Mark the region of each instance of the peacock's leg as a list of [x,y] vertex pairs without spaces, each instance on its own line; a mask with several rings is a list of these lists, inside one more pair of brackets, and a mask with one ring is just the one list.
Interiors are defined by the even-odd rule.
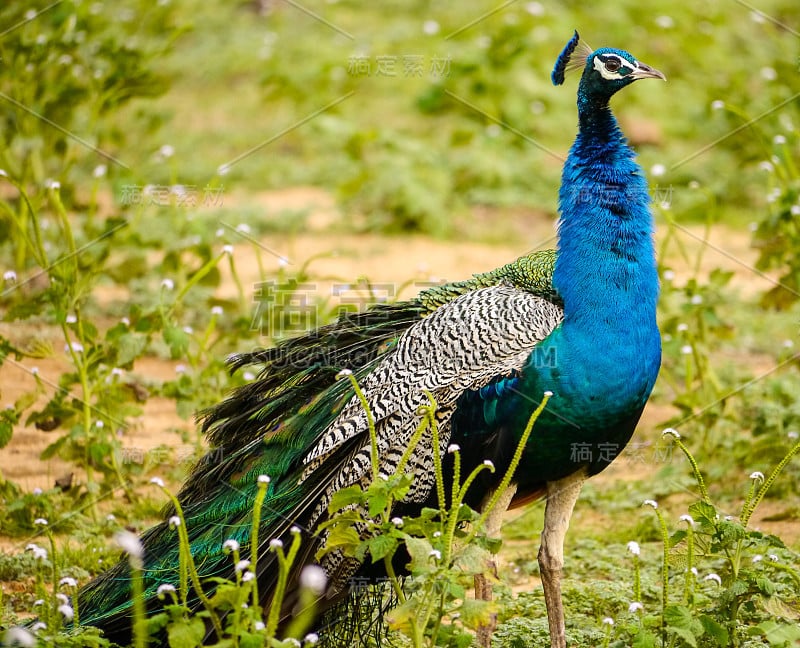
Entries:
[[586,475],[581,471],[563,479],[548,483],[544,526],[541,537],[541,544],[538,558],[548,616],[548,622],[551,640],[551,648],[566,648],[565,621],[560,586],[564,561],[564,540],[575,503]]

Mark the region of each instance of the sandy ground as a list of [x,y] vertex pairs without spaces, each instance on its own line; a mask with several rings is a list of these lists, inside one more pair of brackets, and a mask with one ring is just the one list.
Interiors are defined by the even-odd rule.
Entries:
[[[313,265],[314,275],[354,282],[365,275],[372,281],[398,285],[415,278],[421,282],[460,279],[501,265],[529,250],[553,246],[554,225],[547,217],[532,215],[505,244],[489,245],[460,240],[440,241],[422,237],[395,237],[331,234],[330,224],[337,218],[332,198],[320,190],[301,188],[252,196],[248,200],[262,206],[267,214],[273,210],[311,209],[308,232],[297,236],[274,236],[261,240],[266,271],[277,269],[281,256],[291,264],[301,264],[310,257],[320,255]],[[19,425],[10,444],[0,452],[0,472],[27,490],[52,487],[55,480],[74,471],[78,480],[81,474],[61,459],[40,460],[41,451],[57,438],[58,431],[47,432]],[[770,285],[768,280],[751,271],[757,254],[749,247],[749,234],[715,226],[701,267],[705,273],[719,266],[736,272],[735,285],[743,293],[759,292]],[[147,400],[142,417],[121,436],[124,447],[147,450],[163,445],[179,448],[184,445],[176,431],[190,431],[192,424],[177,416],[173,402],[156,396]],[[0,407],[11,403],[35,386],[31,370],[34,366],[51,394],[60,374],[67,368],[66,356],[58,351],[53,357],[19,362],[9,358],[0,370]],[[139,359],[133,372],[143,384],[174,377],[176,363],[156,358]],[[645,463],[618,461],[597,478],[598,483],[646,477],[653,469]],[[252,286],[260,280],[252,244],[235,245],[235,259],[244,286]],[[792,522],[763,523],[759,520],[780,510],[780,505],[764,502],[754,523],[797,544],[800,534]],[[670,409],[653,405],[647,409],[635,439],[657,439],[658,425],[671,415]],[[58,339],[56,331],[28,330],[13,324],[0,324],[0,333],[18,342],[33,336]],[[702,244],[703,228],[691,226],[674,232],[692,258]],[[612,524],[601,512],[579,510],[576,515],[599,524]],[[220,296],[235,296],[235,286],[228,276],[220,289]],[[677,260],[673,268],[678,282],[692,273]],[[412,284],[404,290],[405,297],[417,292],[420,287]],[[331,287],[322,280],[315,288],[323,293]],[[0,542],[0,546],[17,545],[18,541]],[[119,294],[109,293],[106,297],[119,299]]]

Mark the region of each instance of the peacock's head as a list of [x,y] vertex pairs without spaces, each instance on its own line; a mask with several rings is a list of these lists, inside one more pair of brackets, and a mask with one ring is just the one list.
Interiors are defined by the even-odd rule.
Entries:
[[623,50],[608,48],[594,50],[581,40],[577,31],[557,59],[551,78],[555,85],[562,85],[566,72],[583,68],[579,91],[588,98],[607,100],[617,91],[639,79],[650,78],[666,79],[663,73],[637,60],[629,53]]

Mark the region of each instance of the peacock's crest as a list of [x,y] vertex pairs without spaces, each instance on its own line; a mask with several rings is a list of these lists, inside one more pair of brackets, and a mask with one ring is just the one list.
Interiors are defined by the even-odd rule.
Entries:
[[584,68],[587,61],[593,50],[586,42],[581,40],[579,34],[576,29],[573,36],[559,55],[554,67],[551,78],[554,85],[560,85],[564,83],[566,73]]

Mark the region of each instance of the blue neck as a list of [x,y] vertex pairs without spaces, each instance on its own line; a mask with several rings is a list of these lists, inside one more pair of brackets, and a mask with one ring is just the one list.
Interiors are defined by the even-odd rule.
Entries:
[[578,324],[593,330],[606,324],[619,324],[630,330],[633,326],[655,327],[655,312],[658,293],[658,282],[652,237],[653,227],[647,183],[641,168],[634,162],[635,154],[628,146],[604,97],[593,97],[579,91],[579,133],[564,166],[559,201],[560,214],[558,255],[555,264],[554,285],[564,300],[565,327]]

